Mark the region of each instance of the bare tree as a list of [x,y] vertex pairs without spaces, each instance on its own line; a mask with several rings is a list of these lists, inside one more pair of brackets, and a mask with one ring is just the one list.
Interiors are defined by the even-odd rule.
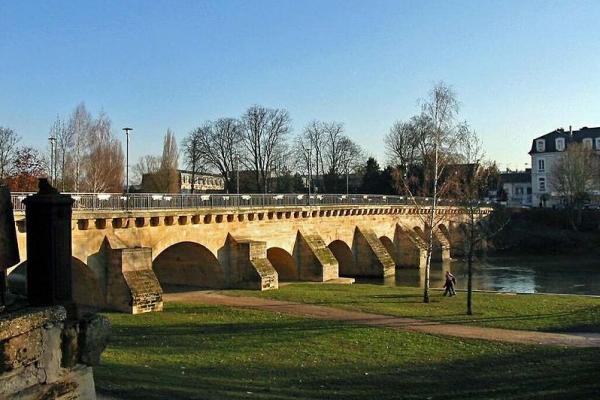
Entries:
[[0,179],[4,180],[11,172],[13,166],[17,148],[20,138],[13,130],[7,127],[0,127]]
[[103,192],[122,192],[123,188],[124,160],[124,155],[120,141],[112,134],[110,119],[102,112],[90,127],[88,139],[88,153],[83,164],[84,178],[84,188],[94,193]]
[[271,109],[256,105],[249,108],[242,117],[243,144],[246,152],[246,160],[249,165],[255,172],[256,183],[260,191],[267,192],[269,188],[269,179],[275,166],[275,162],[284,147],[287,136],[291,129],[289,113],[284,109]]
[[561,196],[570,212],[570,218],[573,229],[577,231],[577,227],[581,222],[581,212],[584,202],[589,199],[593,188],[597,187],[599,180],[598,172],[600,165],[598,156],[592,149],[587,147],[580,143],[571,143],[552,168],[550,178],[551,185]]
[[[200,161],[209,169],[216,171],[223,177],[226,189],[231,191],[233,182],[232,175],[236,167],[236,161],[241,152],[240,145],[243,138],[242,127],[238,120],[231,118],[222,118],[213,122],[209,121],[205,122],[202,126],[193,131],[188,138],[187,145],[186,156],[190,165],[193,160],[199,168]],[[192,159],[193,150],[195,150],[198,159]]]
[[326,189],[323,177],[325,171],[324,164],[325,136],[325,125],[322,121],[313,120],[306,126],[301,134],[297,136],[294,144],[295,150],[295,160],[298,167],[307,172],[310,170],[315,172],[315,183],[321,186],[324,192]]
[[179,156],[175,137],[172,131],[168,129],[165,135],[163,143],[163,148],[159,171],[152,176],[153,183],[152,184],[153,191],[164,193],[175,193],[180,191],[178,167],[178,158]]
[[57,176],[60,180],[61,190],[64,191],[71,188],[72,177],[68,175],[71,166],[68,164],[72,163],[72,156],[71,151],[74,144],[74,132],[71,125],[62,120],[58,115],[50,130],[50,137],[54,138],[56,144],[54,158],[55,162],[58,166],[56,172]]
[[178,159],[179,155],[178,151],[177,144],[174,134],[170,129],[168,129],[164,138],[163,151],[161,161],[161,168],[166,169],[177,170],[178,166]]
[[90,136],[90,129],[92,125],[92,116],[87,110],[83,102],[76,107],[71,116],[69,122],[69,129],[72,135],[72,149],[73,171],[73,188],[75,192],[79,191],[82,184],[84,173],[83,168],[88,152]]
[[5,179],[11,191],[35,191],[37,188],[38,178],[45,174],[45,168],[43,158],[37,149],[27,146],[16,148],[10,175]]
[[394,164],[406,168],[414,163],[418,155],[420,136],[414,118],[407,122],[399,121],[395,122],[384,139],[386,150],[390,164]]
[[[431,184],[431,190],[429,194],[429,202],[426,207],[426,211],[418,214],[425,227],[425,240],[427,244],[423,299],[425,303],[429,303],[430,270],[434,243],[434,232],[443,217],[437,213],[439,200],[452,186],[450,180],[441,180],[446,166],[454,161],[456,149],[462,132],[457,128],[456,117],[459,107],[457,97],[451,88],[442,82],[434,86],[426,100],[422,102],[420,115],[413,117],[411,121],[416,132],[421,153],[426,185]],[[417,208],[425,208],[416,199],[410,184],[411,176],[397,172],[395,176],[398,185],[402,186]]]
[[141,184],[142,179],[145,174],[155,174],[159,172],[161,164],[161,157],[153,155],[147,155],[140,157],[137,164],[135,164],[132,169],[133,176],[133,180]]
[[339,190],[338,185],[341,177],[350,168],[354,168],[361,162],[362,152],[359,146],[344,134],[344,124],[334,121],[330,122],[312,121],[307,126],[302,134],[297,137],[295,145],[297,161],[305,171],[314,171],[317,177],[315,183],[319,184],[319,178],[322,192]]
[[470,129],[465,123],[459,127],[461,134],[457,153],[465,168],[457,186],[457,193],[461,208],[466,219],[462,221],[464,240],[464,253],[466,257],[467,267],[467,315],[473,315],[473,265],[476,252],[484,242],[490,239],[502,230],[509,223],[509,218],[499,210],[494,211],[494,218],[484,219],[484,208],[490,207],[480,200],[487,190],[490,174],[494,169],[485,166],[483,147],[476,133]]
[[192,195],[195,191],[196,176],[200,170],[202,163],[201,142],[197,130],[194,130],[185,137],[182,143],[182,152],[186,168],[191,172],[191,191]]

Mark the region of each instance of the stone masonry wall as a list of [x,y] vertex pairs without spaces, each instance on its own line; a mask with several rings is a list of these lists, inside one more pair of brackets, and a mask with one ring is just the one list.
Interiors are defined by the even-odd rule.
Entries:
[[91,317],[86,321],[67,321],[65,308],[59,306],[40,308],[27,308],[16,312],[0,315],[0,399],[40,400],[38,399],[92,400],[96,398],[91,365],[97,364],[100,354],[105,347],[109,328],[108,321],[102,317]]

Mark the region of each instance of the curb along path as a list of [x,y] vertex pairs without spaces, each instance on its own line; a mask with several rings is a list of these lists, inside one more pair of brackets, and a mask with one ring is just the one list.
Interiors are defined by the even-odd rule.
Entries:
[[600,347],[600,338],[596,335],[583,335],[527,331],[480,327],[421,320],[368,313],[315,305],[251,297],[236,297],[223,295],[206,291],[189,291],[191,292],[170,293],[162,295],[165,301],[192,303],[248,308],[266,311],[283,313],[298,316],[326,320],[343,321],[358,324],[390,328],[397,330],[458,337],[472,339],[479,339],[512,343],[577,347]]

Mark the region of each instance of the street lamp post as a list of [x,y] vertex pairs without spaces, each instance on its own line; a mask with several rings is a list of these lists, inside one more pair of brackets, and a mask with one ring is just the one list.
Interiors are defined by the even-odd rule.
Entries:
[[308,169],[308,197],[307,202],[310,207],[311,204],[311,187],[312,183],[311,162],[311,155],[312,149],[313,148],[309,147],[305,150],[307,151]]
[[235,156],[236,166],[236,192],[238,196],[240,193],[240,174],[239,167],[240,157],[238,153],[237,152]]
[[50,180],[52,185],[55,185],[56,171],[55,149],[56,143],[56,137],[52,136],[49,139],[51,145],[50,166]]
[[346,196],[348,202],[349,194],[349,162],[347,162],[346,165]]
[[134,129],[126,127],[126,128],[121,129],[125,132],[126,138],[126,208],[128,208],[129,198],[129,158],[128,160],[129,154],[129,133]]

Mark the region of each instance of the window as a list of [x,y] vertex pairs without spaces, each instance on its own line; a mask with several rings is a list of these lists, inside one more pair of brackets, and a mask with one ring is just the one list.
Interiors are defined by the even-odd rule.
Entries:
[[556,144],[556,150],[559,151],[564,151],[565,147],[565,139],[563,138],[557,138],[555,142]]
[[539,192],[545,192],[546,190],[546,181],[544,177],[539,177],[538,180]]
[[584,137],[583,142],[584,147],[591,149],[593,147],[593,143],[592,138],[585,138]]
[[545,140],[543,139],[540,139],[536,140],[536,150],[539,152],[544,152],[545,150]]
[[600,137],[596,138],[595,137],[596,149],[596,150],[600,150]]
[[515,195],[523,195],[523,188],[521,187],[516,187],[515,190]]
[[539,159],[538,162],[538,172],[545,172],[545,160],[543,159]]

